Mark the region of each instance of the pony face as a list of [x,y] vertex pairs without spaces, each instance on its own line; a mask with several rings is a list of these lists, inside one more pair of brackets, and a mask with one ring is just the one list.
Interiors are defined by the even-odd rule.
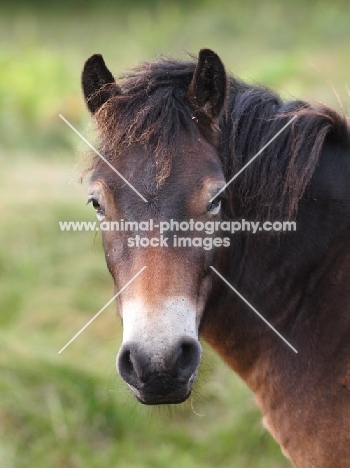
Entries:
[[[100,221],[107,265],[114,279],[116,291],[121,290],[142,268],[147,267],[117,298],[118,309],[123,321],[123,343],[117,357],[117,366],[119,373],[132,389],[138,400],[145,404],[180,403],[189,397],[197,372],[202,351],[198,336],[202,316],[211,287],[211,271],[209,267],[215,260],[216,248],[222,245],[221,233],[215,230],[215,222],[220,221],[225,194],[216,195],[226,184],[216,146],[216,121],[223,106],[226,90],[226,75],[220,59],[211,51],[202,51],[196,68],[183,73],[191,79],[183,89],[173,83],[162,84],[168,93],[156,85],[152,94],[148,78],[138,76],[138,87],[143,78],[147,92],[136,101],[137,84],[127,85],[125,92],[115,82],[100,56],[94,56],[86,63],[83,74],[83,86],[89,109],[94,114],[103,139],[103,153],[110,163],[98,161],[91,179],[88,196]],[[140,118],[146,111],[149,116],[148,123]],[[167,123],[164,109],[171,120]],[[158,79],[164,81],[166,73]]]

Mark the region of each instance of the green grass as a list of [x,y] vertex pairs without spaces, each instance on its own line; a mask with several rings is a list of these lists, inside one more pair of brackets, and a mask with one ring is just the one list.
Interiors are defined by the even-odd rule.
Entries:
[[121,325],[112,305],[59,356],[58,351],[113,294],[113,285],[105,267],[100,238],[88,232],[59,232],[58,220],[93,220],[91,206],[85,207],[86,187],[73,181],[78,178],[71,165],[20,156],[11,161],[3,160],[0,196],[2,201],[1,214],[6,221],[1,232],[3,246],[12,245],[1,250],[0,277],[0,308],[1,312],[0,351],[0,466],[7,468],[34,467],[98,467],[102,466],[135,467],[210,467],[218,463],[223,467],[280,467],[287,466],[277,446],[262,427],[260,415],[244,385],[207,349],[202,372],[192,402],[175,409],[145,408],[136,403],[126,386],[116,374],[114,358],[121,342]]
[[274,88],[286,97],[294,96],[321,100],[339,106],[330,81],[347,107],[348,95],[346,87],[350,73],[348,57],[350,34],[348,23],[349,4],[345,2],[330,3],[324,0],[305,2],[281,2],[271,1],[256,3],[251,0],[235,2],[221,0],[216,7],[208,0],[186,6],[181,2],[153,2],[151,7],[145,2],[139,1],[134,8],[114,6],[107,2],[92,10],[60,8],[53,11],[47,8],[34,9],[28,4],[3,13],[0,22],[0,97],[1,115],[0,119],[1,145],[7,148],[30,148],[45,154],[48,148],[74,148],[75,138],[56,117],[60,112],[76,125],[83,125],[87,118],[80,91],[80,73],[84,62],[92,53],[103,53],[110,68],[118,75],[141,60],[151,60],[161,53],[186,58],[185,51],[197,54],[201,47],[210,47],[218,52],[231,72],[249,81],[263,83]]
[[86,185],[79,184],[80,169],[73,166],[85,147],[58,117],[60,112],[85,134],[92,136],[80,89],[80,74],[85,59],[94,52],[102,52],[110,69],[118,75],[141,60],[154,59],[159,53],[185,58],[184,50],[196,54],[201,47],[212,47],[223,59],[228,70],[251,82],[262,82],[289,97],[318,99],[339,108],[330,80],[347,110],[349,99],[346,88],[350,75],[349,52],[348,4],[344,2],[313,1],[281,2],[224,1],[160,2],[106,3],[99,7],[92,0],[85,4],[61,2],[53,10],[39,1],[32,4],[10,3],[0,17],[0,190],[2,227],[0,237],[0,468],[81,467],[190,467],[281,468],[290,466],[277,445],[263,428],[260,413],[244,384],[207,348],[199,382],[192,401],[173,409],[146,408],[136,403],[126,386],[116,374],[114,358],[121,342],[121,324],[112,305],[59,356],[58,351],[113,294],[113,284],[105,266],[100,237],[88,232],[59,232],[59,220],[94,220],[91,206],[86,206]]

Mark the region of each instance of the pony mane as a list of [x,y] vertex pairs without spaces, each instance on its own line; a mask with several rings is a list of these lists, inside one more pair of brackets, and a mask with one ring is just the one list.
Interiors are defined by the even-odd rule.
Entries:
[[295,217],[299,201],[303,196],[313,175],[326,140],[331,141],[336,145],[350,145],[349,128],[346,118],[326,105],[318,103],[313,104],[302,101],[283,102],[279,96],[270,90],[259,86],[251,86],[231,78],[226,111],[220,123],[221,135],[220,153],[227,177],[230,178],[236,173],[252,158],[296,115],[296,118],[238,177],[229,187],[232,204],[231,215],[239,215],[245,217],[259,217],[260,221],[290,219]]
[[[229,187],[232,208],[230,215],[257,216],[262,220],[289,219],[295,216],[298,205],[312,177],[327,137],[332,138],[339,144],[349,144],[349,128],[346,118],[324,104],[312,104],[302,101],[283,102],[279,96],[270,90],[260,86],[249,85],[229,76],[228,94],[225,108],[219,120],[219,140],[218,151],[228,180],[244,166],[294,115],[298,116]],[[152,62],[143,62],[115,83],[115,94],[95,113],[96,123],[101,135],[101,151],[111,160],[117,158],[120,150],[134,144],[138,144],[149,149],[155,159],[157,183],[161,184],[169,175],[173,158],[183,138],[183,131],[195,142],[201,135],[210,140],[210,132],[206,135],[201,134],[187,100],[187,94],[196,66],[196,61],[177,61],[164,57]]]

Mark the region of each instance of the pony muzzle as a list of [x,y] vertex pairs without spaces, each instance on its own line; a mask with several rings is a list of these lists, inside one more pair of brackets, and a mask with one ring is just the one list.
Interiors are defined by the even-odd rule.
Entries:
[[188,337],[183,337],[174,345],[165,350],[155,351],[151,354],[147,352],[138,344],[134,342],[128,342],[123,344],[117,356],[117,368],[120,375],[133,391],[136,397],[141,403],[150,405],[167,404],[176,404],[181,403],[187,399],[191,393],[193,383],[196,377],[202,353],[202,348],[198,340]]
[[117,368],[120,375],[132,389],[136,397],[144,404],[172,404],[179,403],[187,399],[191,392],[192,386],[196,376],[202,353],[202,348],[198,339],[198,323],[196,304],[185,296],[170,296],[151,304],[145,297],[136,299],[124,299],[121,306],[121,313],[123,321],[123,342],[117,357]]

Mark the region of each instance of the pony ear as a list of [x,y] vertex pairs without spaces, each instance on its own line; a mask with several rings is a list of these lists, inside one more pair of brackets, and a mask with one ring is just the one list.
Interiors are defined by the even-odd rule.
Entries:
[[93,115],[110,97],[121,94],[121,89],[117,85],[113,76],[106,66],[101,54],[94,54],[86,62],[83,69],[81,82],[86,103],[89,110]]
[[223,63],[216,53],[209,49],[201,49],[199,53],[198,63],[191,82],[188,93],[188,98],[192,109],[195,113],[196,117],[200,119],[203,114],[212,121],[218,118],[224,106],[227,88],[227,75]]

